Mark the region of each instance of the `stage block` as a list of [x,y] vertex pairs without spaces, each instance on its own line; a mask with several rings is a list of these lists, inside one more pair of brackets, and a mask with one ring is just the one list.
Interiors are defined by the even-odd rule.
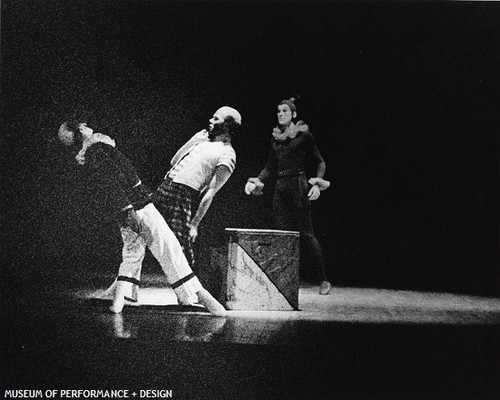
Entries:
[[273,230],[225,228],[229,238],[227,257],[227,262],[222,262],[224,280],[221,299],[228,310],[298,310],[299,272],[299,245],[300,237],[299,232]]

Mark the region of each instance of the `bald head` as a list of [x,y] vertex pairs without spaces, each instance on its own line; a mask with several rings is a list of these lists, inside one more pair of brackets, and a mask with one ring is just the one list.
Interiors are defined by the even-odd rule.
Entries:
[[240,113],[235,109],[231,107],[227,106],[223,106],[217,110],[215,114],[219,116],[222,120],[224,120],[229,116],[233,117],[233,118],[238,125],[241,125],[241,121],[242,119]]
[[241,114],[235,109],[228,106],[223,106],[217,110],[209,121],[209,140],[215,140],[230,141],[233,136],[237,133],[241,125]]

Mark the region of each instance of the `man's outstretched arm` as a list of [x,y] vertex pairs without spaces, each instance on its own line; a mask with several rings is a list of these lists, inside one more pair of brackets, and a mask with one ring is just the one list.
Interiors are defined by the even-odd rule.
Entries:
[[191,222],[190,235],[191,240],[193,241],[197,238],[199,224],[205,215],[211,204],[215,195],[223,186],[227,181],[231,175],[231,172],[229,168],[223,165],[219,165],[216,169],[215,173],[211,181],[207,190],[204,194],[201,200],[196,213],[194,217]]

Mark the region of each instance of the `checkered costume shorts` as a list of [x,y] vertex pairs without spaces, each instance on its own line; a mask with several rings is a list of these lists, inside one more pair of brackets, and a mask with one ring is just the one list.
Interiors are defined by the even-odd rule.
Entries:
[[188,261],[193,270],[195,260],[193,248],[189,235],[191,218],[196,211],[199,200],[199,192],[185,185],[173,182],[171,179],[166,178],[158,188],[153,198],[154,204],[161,214],[177,238]]

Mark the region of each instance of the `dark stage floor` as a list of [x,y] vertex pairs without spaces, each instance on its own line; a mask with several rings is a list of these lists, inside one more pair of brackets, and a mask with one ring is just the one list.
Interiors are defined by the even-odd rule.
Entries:
[[139,305],[127,306],[121,315],[113,315],[107,312],[109,301],[102,299],[102,291],[113,277],[103,274],[77,278],[69,273],[50,277],[41,275],[34,281],[23,278],[23,274],[13,273],[3,291],[2,324],[2,374],[0,389],[51,389],[128,389],[130,398],[139,398],[143,389],[168,389],[178,399],[500,399],[500,348],[499,344],[500,300],[460,295],[353,288],[334,288],[329,296],[318,296],[315,287],[302,285],[299,298],[300,311],[280,312],[230,311],[227,317],[212,317],[200,308],[180,308],[159,276],[145,276],[146,288],[142,290]]

